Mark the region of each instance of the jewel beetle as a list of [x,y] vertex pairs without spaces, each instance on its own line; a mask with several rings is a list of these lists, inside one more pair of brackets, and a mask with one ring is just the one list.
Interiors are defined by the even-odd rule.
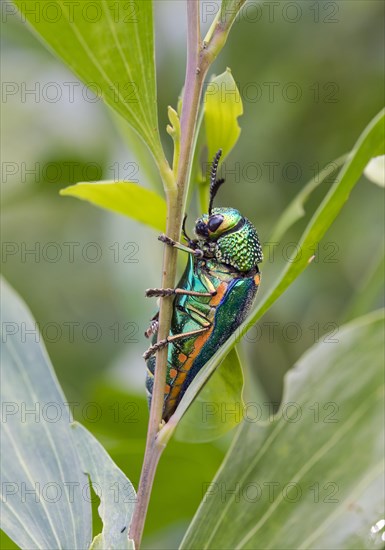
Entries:
[[188,246],[175,242],[163,234],[159,238],[162,242],[188,252],[189,256],[184,272],[176,289],[148,289],[145,296],[174,296],[172,321],[169,336],[164,340],[157,343],[158,313],[153,317],[149,328],[145,333],[147,337],[153,336],[152,345],[144,355],[147,365],[146,387],[150,404],[153,389],[156,358],[156,350],[168,345],[167,366],[167,375],[164,396],[163,418],[166,422],[170,418],[194,377],[244,320],[254,301],[260,282],[260,273],[258,265],[263,259],[262,250],[257,232],[252,223],[234,208],[228,207],[213,208],[213,202],[216,194],[224,179],[217,179],[217,169],[222,151],[220,149],[213,159],[210,175],[210,196],[208,213],[201,216],[195,223],[195,239],[190,239],[186,233],[184,219],[183,234]]

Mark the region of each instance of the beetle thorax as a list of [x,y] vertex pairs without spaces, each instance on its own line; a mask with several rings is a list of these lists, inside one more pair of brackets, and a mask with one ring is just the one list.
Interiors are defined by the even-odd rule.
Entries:
[[263,259],[262,249],[258,237],[256,230],[249,220],[244,217],[244,224],[236,231],[225,234],[217,240],[216,258],[219,262],[229,265],[241,272],[247,272],[255,268]]

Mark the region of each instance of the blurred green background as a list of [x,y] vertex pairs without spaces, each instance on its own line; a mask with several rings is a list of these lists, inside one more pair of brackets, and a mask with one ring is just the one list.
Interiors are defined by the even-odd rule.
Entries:
[[[144,448],[148,414],[144,388],[145,370],[142,354],[148,343],[142,335],[157,304],[144,298],[145,288],[159,286],[162,248],[153,230],[73,199],[58,197],[59,189],[77,181],[104,179],[133,179],[148,187],[155,185],[150,171],[129,148],[108,108],[98,98],[94,98],[58,60],[52,56],[16,17],[2,17],[2,273],[27,302],[39,324],[57,375],[77,419],[86,425],[105,446],[113,458],[137,487]],[[217,204],[235,206],[254,222],[265,245],[283,209],[317,171],[351,149],[361,131],[383,105],[383,3],[374,0],[330,2],[251,2],[235,23],[229,39],[213,70],[217,75],[230,66],[243,100],[242,135],[222,168],[228,182],[221,190]],[[277,405],[282,395],[283,376],[305,350],[331,330],[338,340],[338,327],[354,313],[364,313],[381,305],[384,211],[383,190],[363,177],[334,225],[320,244],[316,260],[244,340],[243,353],[247,367],[247,401],[264,390],[268,400]],[[231,435],[211,444],[193,445],[172,441],[161,460],[152,497],[145,534],[144,548],[174,548],[181,538],[231,441]],[[162,139],[170,157],[172,140],[165,133],[167,105],[175,106],[184,80],[186,26],[184,2],[160,0],[155,2],[159,112]],[[296,225],[273,250],[266,245],[261,295],[278,274],[287,254],[330,184],[325,182],[307,204],[307,217]],[[207,27],[218,5],[214,2],[201,2],[202,27]],[[4,534],[2,548],[16,548]],[[189,231],[198,208],[192,204]]]

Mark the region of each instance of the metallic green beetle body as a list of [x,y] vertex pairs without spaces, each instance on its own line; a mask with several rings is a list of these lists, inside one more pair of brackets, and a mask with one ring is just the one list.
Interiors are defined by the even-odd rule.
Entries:
[[[170,333],[167,343],[168,347],[168,358],[163,417],[166,422],[173,413],[189,385],[200,370],[244,320],[254,300],[260,281],[258,265],[263,258],[257,233],[253,225],[236,210],[232,208],[211,208],[211,199],[209,213],[197,220],[195,227],[196,239],[187,239],[191,252],[185,271],[178,285],[173,306],[173,314]],[[147,356],[147,378],[146,387],[151,401],[155,367],[155,354]],[[156,348],[156,333],[152,341]],[[184,290],[191,294],[183,294]]]

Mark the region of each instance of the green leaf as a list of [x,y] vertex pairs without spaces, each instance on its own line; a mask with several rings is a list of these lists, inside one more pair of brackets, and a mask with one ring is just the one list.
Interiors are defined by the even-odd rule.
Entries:
[[217,37],[218,44],[215,44],[214,53],[217,55],[226,41],[232,25],[241,8],[245,4],[246,0],[222,0],[220,9],[205,37],[204,42],[209,45],[211,41],[215,43]]
[[225,343],[198,374],[188,388],[172,418],[160,432],[159,437],[166,439],[171,436],[173,430],[194,399],[200,389],[219,364],[239,340],[274,303],[309,265],[309,261],[317,245],[333,222],[345,203],[367,164],[372,157],[381,154],[385,148],[385,127],[384,120],[385,110],[382,110],[370,123],[364,130],[348,157],[340,174],[313,216],[305,230],[299,243],[300,254],[295,253],[294,257],[290,259],[269,292],[265,294],[262,300],[237,331]]
[[152,227],[159,231],[164,232],[166,225],[166,203],[163,198],[153,191],[147,189],[137,184],[129,182],[121,182],[105,181],[93,183],[82,182],[63,189],[59,192],[63,196],[71,196],[88,201],[98,206],[117,213],[127,216]]
[[129,122],[148,145],[156,159],[163,159],[163,153],[159,137],[157,113],[154,49],[153,14],[152,1],[136,2],[112,2],[105,0],[90,3],[86,0],[71,2],[60,0],[40,0],[37,5],[40,17],[36,16],[36,10],[29,7],[29,3],[22,0],[13,0],[26,19],[54,52],[75,74],[113,109]]
[[183,549],[206,548],[337,549],[350,549],[377,548],[381,546],[381,531],[378,523],[384,516],[383,412],[384,382],[382,370],[384,320],[382,311],[367,316],[341,328],[338,334],[338,342],[317,344],[301,358],[285,378],[285,389],[281,408],[275,416],[262,425],[244,422],[226,459],[213,483],[208,484],[206,495],[181,545]]
[[385,110],[382,110],[370,123],[361,135],[346,161],[337,179],[311,219],[302,236],[299,243],[300,254],[295,253],[288,263],[270,292],[252,314],[246,325],[248,329],[256,322],[307,267],[318,244],[341,210],[371,157],[385,149]]
[[346,154],[332,162],[328,163],[326,167],[306,184],[293,200],[286,208],[279,219],[269,240],[269,242],[279,242],[284,234],[288,231],[289,228],[305,215],[305,211],[304,206],[313,191],[320,185],[333,175],[336,170],[340,169],[346,159]]
[[3,303],[2,312],[2,373],[1,398],[3,415],[2,426],[2,485],[3,491],[1,519],[1,528],[22,548],[60,548],[87,549],[92,539],[91,512],[90,502],[83,497],[83,490],[88,483],[83,473],[72,437],[70,427],[72,417],[67,400],[62,393],[34,320],[26,306],[9,286],[2,279],[1,290]]
[[238,117],[243,114],[243,104],[235,81],[229,68],[227,68],[225,72],[211,80],[207,88],[204,99],[204,113],[209,163],[211,161],[218,150],[222,149],[222,153],[221,162],[228,155],[238,140],[241,130],[238,123]]
[[221,4],[220,15],[220,19],[222,26],[227,27],[231,27],[238,13],[244,4],[245,4],[246,0],[222,0]]
[[[235,81],[228,67],[225,72],[218,76],[212,78],[207,87],[204,99],[204,121],[200,116],[194,147],[194,157],[192,165],[192,175],[195,180],[190,187],[190,197],[197,181],[199,194],[200,207],[202,211],[206,209],[209,201],[209,182],[207,177],[212,159],[219,149],[222,149],[222,155],[220,160],[221,164],[233,148],[238,140],[241,130],[238,123],[238,117],[243,114],[243,106],[241,97]],[[203,142],[204,132],[207,147],[205,151],[206,165],[205,174],[202,168],[203,163],[201,157],[204,141]]]
[[133,541],[127,539],[136,500],[135,490],[126,476],[116,465],[102,446],[84,427],[77,423],[72,423],[72,433],[83,471],[87,473],[90,477],[93,489],[99,497],[101,502],[98,509],[99,514],[103,522],[102,534],[96,535],[90,549],[107,549],[128,550],[134,547]]
[[204,166],[204,162],[207,161],[206,154],[207,156],[206,140],[204,122],[204,109],[201,108],[198,115],[192,150],[192,161],[190,164],[190,172],[188,178],[189,183],[186,201],[187,209],[191,202],[191,200],[197,187],[200,197],[199,211],[204,212],[208,207],[208,187],[204,185],[205,181],[204,180],[206,175],[203,175]]
[[173,168],[174,178],[177,179],[179,159],[180,155],[181,137],[181,130],[179,114],[170,106],[168,106],[168,116],[170,124],[168,124],[166,128],[167,132],[172,138],[174,143],[173,164]]
[[241,422],[244,404],[242,396],[243,382],[243,372],[237,352],[233,349],[214,373],[210,379],[200,392],[178,426],[175,436],[178,440],[189,442],[207,442],[222,436]]

